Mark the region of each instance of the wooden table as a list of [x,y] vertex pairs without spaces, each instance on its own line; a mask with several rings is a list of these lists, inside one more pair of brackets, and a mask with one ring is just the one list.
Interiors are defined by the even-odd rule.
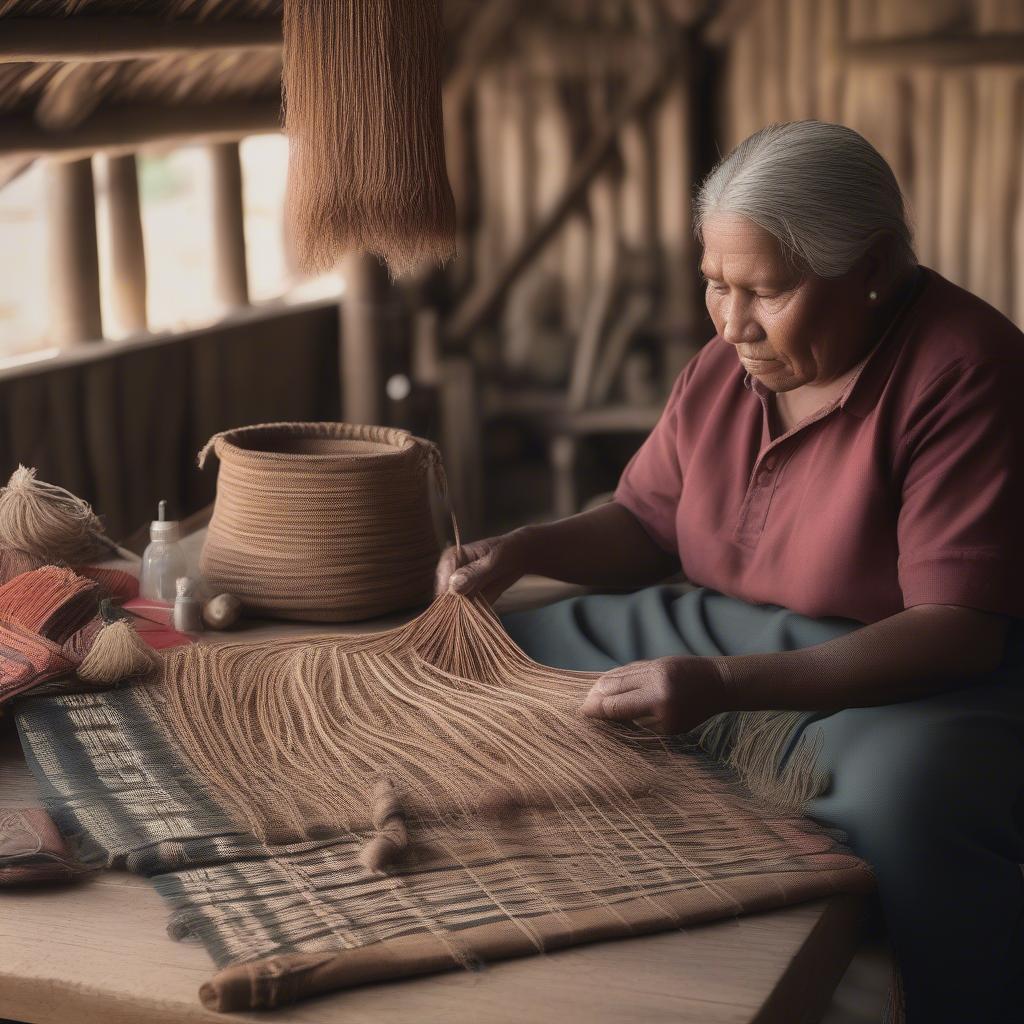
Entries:
[[[0,1017],[37,1024],[186,1024],[216,1021],[303,1024],[466,1024],[535,1021],[598,1024],[629,1022],[690,1024],[810,1024],[818,1019],[857,947],[865,907],[860,897],[839,897],[657,935],[577,947],[555,953],[496,963],[475,974],[463,971],[348,990],[275,1012],[220,1015],[202,1009],[197,988],[214,973],[212,961],[201,946],[171,940],[166,933],[167,912],[159,895],[140,877],[111,870],[76,885],[0,892]],[[36,790],[8,716],[0,722],[0,805],[34,803]],[[535,604],[554,593],[550,582],[526,579],[506,595],[499,609]],[[313,632],[310,627],[267,623],[250,626],[250,637]],[[373,624],[377,629],[400,620],[394,618]],[[193,549],[202,537],[189,538]]]

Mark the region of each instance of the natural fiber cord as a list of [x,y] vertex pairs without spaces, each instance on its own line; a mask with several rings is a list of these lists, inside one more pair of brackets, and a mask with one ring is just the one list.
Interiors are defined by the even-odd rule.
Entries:
[[455,208],[445,165],[441,103],[442,25],[438,0],[284,0],[284,68],[285,126],[290,146],[287,207],[298,264],[307,271],[328,271],[350,250],[368,251],[385,259],[396,276],[407,273],[430,261],[445,261],[454,254]]
[[430,602],[439,547],[429,504],[429,473],[433,469],[439,487],[445,487],[436,446],[398,429],[340,423],[278,423],[246,427],[216,435],[200,453],[200,467],[211,449],[221,461],[214,511],[199,565],[210,590],[235,594],[249,611],[277,618],[313,621],[344,621],[364,619]]

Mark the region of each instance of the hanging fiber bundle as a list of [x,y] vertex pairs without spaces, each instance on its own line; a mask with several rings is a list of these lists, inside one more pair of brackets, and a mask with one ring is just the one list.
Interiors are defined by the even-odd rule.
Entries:
[[4,488],[0,489],[0,542],[44,560],[81,564],[119,554],[117,546],[106,536],[102,524],[88,503],[65,489],[37,479],[35,469],[19,465]]
[[430,511],[428,473],[432,466],[442,481],[437,447],[398,429],[338,423],[280,423],[245,427],[215,435],[199,455],[200,468],[211,449],[221,461],[215,505],[199,565],[210,590],[235,594],[249,611],[272,617],[313,621],[346,621],[369,618],[430,601],[439,546]]
[[445,261],[454,254],[455,207],[445,165],[441,103],[442,26],[438,0],[284,0],[284,68],[285,126],[290,146],[287,210],[299,266],[313,272],[332,269],[347,250],[367,251],[385,259],[395,276],[407,273],[429,261]]

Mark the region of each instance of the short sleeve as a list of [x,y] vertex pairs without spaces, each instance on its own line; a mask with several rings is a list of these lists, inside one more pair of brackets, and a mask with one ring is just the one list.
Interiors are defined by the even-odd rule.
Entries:
[[682,489],[682,475],[679,454],[679,409],[685,386],[691,375],[698,357],[694,357],[678,377],[656,425],[622,472],[613,500],[630,510],[659,547],[678,556],[675,522]]
[[898,573],[905,607],[931,603],[957,605],[1024,618],[1024,540],[1021,535],[1024,511],[1024,402],[1015,392],[1020,383],[1021,365],[1005,366],[992,364],[956,364],[935,379],[914,402],[912,417],[897,453],[897,464],[903,468],[898,528]]

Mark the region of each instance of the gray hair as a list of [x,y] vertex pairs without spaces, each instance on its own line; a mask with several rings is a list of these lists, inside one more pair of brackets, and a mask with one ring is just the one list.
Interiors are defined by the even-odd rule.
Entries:
[[878,151],[860,134],[844,125],[809,120],[767,125],[746,139],[716,165],[700,186],[694,204],[694,231],[701,241],[706,218],[717,211],[742,215],[774,235],[793,264],[828,279],[844,275],[879,237],[887,235],[894,241],[897,268],[917,265],[903,197],[893,171]]

